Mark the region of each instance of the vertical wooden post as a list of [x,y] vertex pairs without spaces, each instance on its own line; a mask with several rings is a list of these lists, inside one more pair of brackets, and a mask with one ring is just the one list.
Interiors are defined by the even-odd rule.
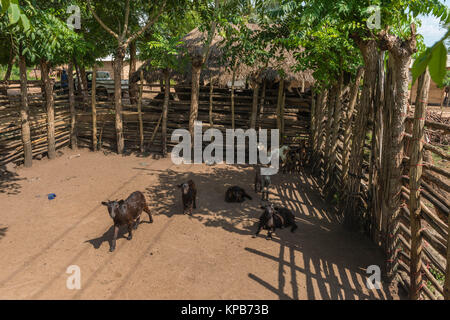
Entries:
[[68,82],[69,102],[69,106],[71,115],[70,138],[70,145],[73,150],[76,150],[78,146],[77,145],[76,119],[75,98],[74,90],[73,69],[73,63],[69,61],[68,68]]
[[[32,167],[32,150],[30,129],[29,120],[29,107],[28,102],[27,81],[27,77],[26,60],[24,56],[20,55],[19,60],[20,75],[21,95],[21,102],[20,111],[21,119],[22,135],[22,139],[24,151],[24,167]],[[22,51],[22,48],[19,49]]]
[[262,123],[264,111],[264,107],[265,101],[266,92],[267,82],[264,78],[262,92],[260,102],[259,118],[258,123],[258,128],[261,129],[263,128]]
[[[448,232],[447,241],[447,257],[446,262],[447,260],[445,279],[444,288],[444,299],[446,300],[450,300],[450,232]],[[448,217],[448,224],[450,227],[450,214]]]
[[210,126],[213,127],[213,118],[212,114],[213,108],[213,93],[214,87],[211,77],[210,79],[210,83],[209,100],[209,118]]
[[258,98],[260,85],[257,79],[255,82],[254,80],[253,95],[252,106],[252,110],[250,122],[250,128],[255,129],[256,127],[257,110],[258,106]]
[[235,84],[235,70],[233,70],[232,77],[231,95],[231,106],[232,124],[232,129],[235,129],[235,102],[234,98]]
[[280,79],[278,92],[277,105],[277,130],[278,128],[280,135],[279,140],[280,145],[282,145],[282,132],[281,134],[282,128],[281,108],[284,92],[284,78]]
[[163,156],[164,158],[167,154],[167,123],[168,113],[170,94],[170,73],[169,69],[165,69],[167,70],[164,70],[165,90],[164,100],[162,114],[163,115],[162,122],[162,150]]
[[286,94],[284,89],[283,92],[282,99],[280,107],[281,126],[280,137],[281,135],[281,141],[280,143],[282,146],[285,141],[285,121],[284,117],[285,113],[285,106]]
[[430,82],[430,76],[428,70],[418,78],[418,88],[415,106],[412,146],[410,161],[409,179],[410,193],[409,205],[411,226],[411,254],[410,277],[410,299],[417,300],[420,294],[420,287],[422,282],[421,269],[422,235],[421,237],[421,219],[420,214],[421,210],[420,199],[420,192],[422,169],[423,141],[424,135],[424,127]]
[[140,142],[140,153],[144,152],[144,135],[143,128],[142,109],[142,104],[143,86],[143,82],[144,76],[142,68],[140,71],[139,94],[137,107],[138,111],[139,130]]
[[344,74],[342,70],[341,72],[337,88],[335,104],[335,108],[333,116],[333,125],[331,134],[330,149],[330,155],[328,167],[328,175],[327,179],[329,181],[333,180],[336,161],[336,157],[337,143],[338,139],[341,120],[342,100],[342,96],[344,89]]
[[92,73],[92,80],[91,97],[92,119],[92,147],[93,151],[97,151],[98,149],[97,128],[97,121],[96,100],[96,89],[97,69],[95,65],[94,65]]
[[41,60],[41,66],[42,78],[44,83],[44,87],[46,103],[47,115],[47,129],[48,151],[48,158],[52,159],[56,158],[55,133],[54,110],[53,84],[49,76],[49,65],[47,61]]
[[364,73],[364,68],[360,67],[357,72],[356,78],[351,90],[349,103],[345,119],[344,140],[343,144],[342,165],[342,177],[341,179],[344,186],[348,183],[349,160],[351,147],[351,139],[352,119],[354,111],[358,97],[360,82],[362,77]]
[[309,144],[313,149],[314,150],[315,145],[314,138],[315,140],[316,130],[316,97],[318,98],[314,91],[312,91],[311,101],[310,120],[310,131]]

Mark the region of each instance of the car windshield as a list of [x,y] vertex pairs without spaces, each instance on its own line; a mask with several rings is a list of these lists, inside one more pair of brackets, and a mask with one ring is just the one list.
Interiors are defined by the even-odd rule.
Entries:
[[101,72],[97,72],[97,78],[106,78],[108,79],[110,77],[108,72],[100,71]]

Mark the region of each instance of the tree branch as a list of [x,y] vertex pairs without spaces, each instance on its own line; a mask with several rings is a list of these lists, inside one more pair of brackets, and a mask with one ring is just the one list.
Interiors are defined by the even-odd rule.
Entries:
[[164,0],[164,1],[159,10],[159,11],[156,16],[152,19],[143,27],[136,33],[129,38],[128,39],[125,43],[125,47],[128,47],[129,43],[135,40],[151,26],[154,24],[162,13],[164,9],[166,4],[166,0]]
[[128,27],[129,20],[130,8],[130,0],[127,0],[126,5],[125,21],[124,26],[124,30],[121,37],[123,40],[126,36],[127,31]]
[[107,32],[118,40],[119,40],[119,36],[106,25],[97,15],[94,11],[91,6],[91,0],[88,0],[87,3],[89,9],[93,15],[94,17],[98,22]]

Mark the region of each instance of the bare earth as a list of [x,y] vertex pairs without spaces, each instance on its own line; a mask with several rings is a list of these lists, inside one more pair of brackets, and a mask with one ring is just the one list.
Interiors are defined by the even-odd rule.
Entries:
[[[160,160],[131,156],[105,155],[101,152],[93,153],[86,150],[72,151],[66,148],[63,155],[53,161],[43,160],[34,162],[32,169],[19,168],[16,176],[0,183],[0,201],[2,208],[0,215],[0,299],[399,299],[396,290],[385,285],[379,290],[367,290],[366,285],[366,268],[371,265],[383,265],[382,254],[369,240],[358,234],[349,233],[327,212],[314,181],[306,173],[296,177],[280,174],[272,179],[271,200],[286,206],[295,212],[299,229],[293,234],[287,229],[277,231],[272,241],[265,240],[266,230],[256,239],[251,238],[261,211],[259,197],[252,191],[253,169],[222,165],[174,165],[169,158]],[[115,253],[109,253],[109,242],[112,236],[112,220],[100,202],[109,199],[123,199],[136,189],[144,192],[154,216],[154,223],[149,225],[147,215],[130,241],[125,240],[126,228],[122,230]],[[182,214],[181,195],[176,185],[191,177],[196,182],[199,196],[198,208],[191,217]],[[241,204],[228,204],[223,201],[226,188],[237,184],[245,188],[254,199]],[[73,264],[81,268],[81,290],[69,290],[66,286],[68,275],[65,270]],[[53,200],[46,199],[50,192],[58,196]],[[79,153],[82,157],[68,158]]]

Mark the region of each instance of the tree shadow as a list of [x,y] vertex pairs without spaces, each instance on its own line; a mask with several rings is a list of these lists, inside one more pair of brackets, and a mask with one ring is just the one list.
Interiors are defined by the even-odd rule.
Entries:
[[0,193],[3,193],[9,195],[15,195],[20,193],[21,185],[17,182],[25,180],[24,178],[19,178],[18,174],[7,170],[5,165],[1,165],[0,168]]

